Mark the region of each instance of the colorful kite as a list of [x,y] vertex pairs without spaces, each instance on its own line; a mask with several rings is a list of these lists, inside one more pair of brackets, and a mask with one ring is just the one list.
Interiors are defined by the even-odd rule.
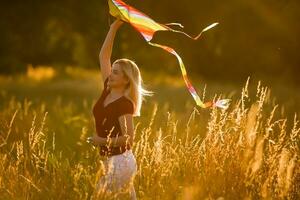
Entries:
[[134,8],[126,4],[120,0],[108,0],[109,10],[110,14],[115,17],[132,25],[137,31],[141,33],[144,38],[150,45],[154,46],[159,47],[176,56],[179,62],[184,81],[189,91],[195,100],[197,105],[203,108],[213,107],[217,107],[225,109],[229,106],[230,99],[225,99],[219,100],[215,102],[210,101],[205,103],[201,101],[201,100],[188,78],[184,64],[180,56],[176,52],[175,50],[167,46],[154,43],[150,42],[152,40],[153,36],[156,31],[170,31],[174,32],[181,33],[192,39],[196,40],[200,37],[202,33],[212,28],[219,23],[214,23],[202,30],[202,31],[199,35],[195,37],[191,37],[191,36],[181,31],[175,30],[166,25],[177,25],[183,28],[182,24],[175,23],[161,24],[154,21],[150,17]]

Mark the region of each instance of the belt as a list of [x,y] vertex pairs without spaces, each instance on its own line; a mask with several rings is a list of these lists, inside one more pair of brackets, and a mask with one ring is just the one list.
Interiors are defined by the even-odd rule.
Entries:
[[127,150],[131,149],[130,146],[127,146],[127,149],[125,146],[121,146],[108,148],[105,146],[100,146],[99,151],[100,149],[99,153],[102,158],[105,158],[110,157],[116,155],[122,154],[123,153]]

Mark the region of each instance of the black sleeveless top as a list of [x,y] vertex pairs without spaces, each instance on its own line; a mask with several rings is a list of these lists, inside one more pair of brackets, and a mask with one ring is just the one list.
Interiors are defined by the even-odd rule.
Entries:
[[[110,103],[104,107],[103,103],[105,99],[110,92],[110,90],[107,84],[108,80],[108,76],[104,82],[104,88],[100,97],[93,107],[93,115],[94,115],[96,131],[98,136],[106,138],[109,137],[116,137],[122,135],[121,129],[118,118],[125,114],[133,114],[134,110],[133,103],[127,98],[124,95]],[[122,153],[126,151],[126,149],[131,149],[129,142],[127,145],[108,148],[105,146],[100,146],[99,148],[101,156],[108,156],[117,155]]]

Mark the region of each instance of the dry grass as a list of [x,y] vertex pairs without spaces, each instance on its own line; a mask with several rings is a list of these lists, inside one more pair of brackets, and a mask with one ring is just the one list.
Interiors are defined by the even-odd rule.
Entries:
[[[299,148],[300,136],[299,120],[297,115],[291,123],[285,118],[281,118],[279,106],[272,106],[269,89],[258,83],[256,94],[250,97],[247,82],[241,93],[240,98],[234,100],[229,109],[225,110],[212,109],[208,111],[194,109],[188,118],[187,122],[179,127],[177,116],[168,112],[167,108],[155,103],[152,108],[147,108],[148,115],[140,119],[136,119],[135,128],[136,136],[133,150],[137,159],[138,171],[134,184],[139,199],[291,199],[300,199],[300,164],[299,160],[300,152]],[[82,101],[82,111],[71,102],[64,106],[59,99],[53,104],[41,103],[37,105],[26,99],[22,101],[4,95],[0,98],[6,101],[0,113],[0,189],[1,199],[91,199],[97,181],[104,171],[96,150],[85,143],[85,139],[94,130],[92,118],[89,112],[93,102]],[[206,120],[206,128],[200,127],[200,120]],[[158,112],[163,112],[165,117],[157,120]],[[209,117],[204,116],[209,112]]]

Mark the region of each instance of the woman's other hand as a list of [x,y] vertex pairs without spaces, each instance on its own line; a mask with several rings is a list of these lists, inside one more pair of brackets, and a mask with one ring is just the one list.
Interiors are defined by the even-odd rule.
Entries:
[[99,138],[96,134],[91,137],[88,137],[86,141],[91,144],[95,146],[98,145],[99,145]]

